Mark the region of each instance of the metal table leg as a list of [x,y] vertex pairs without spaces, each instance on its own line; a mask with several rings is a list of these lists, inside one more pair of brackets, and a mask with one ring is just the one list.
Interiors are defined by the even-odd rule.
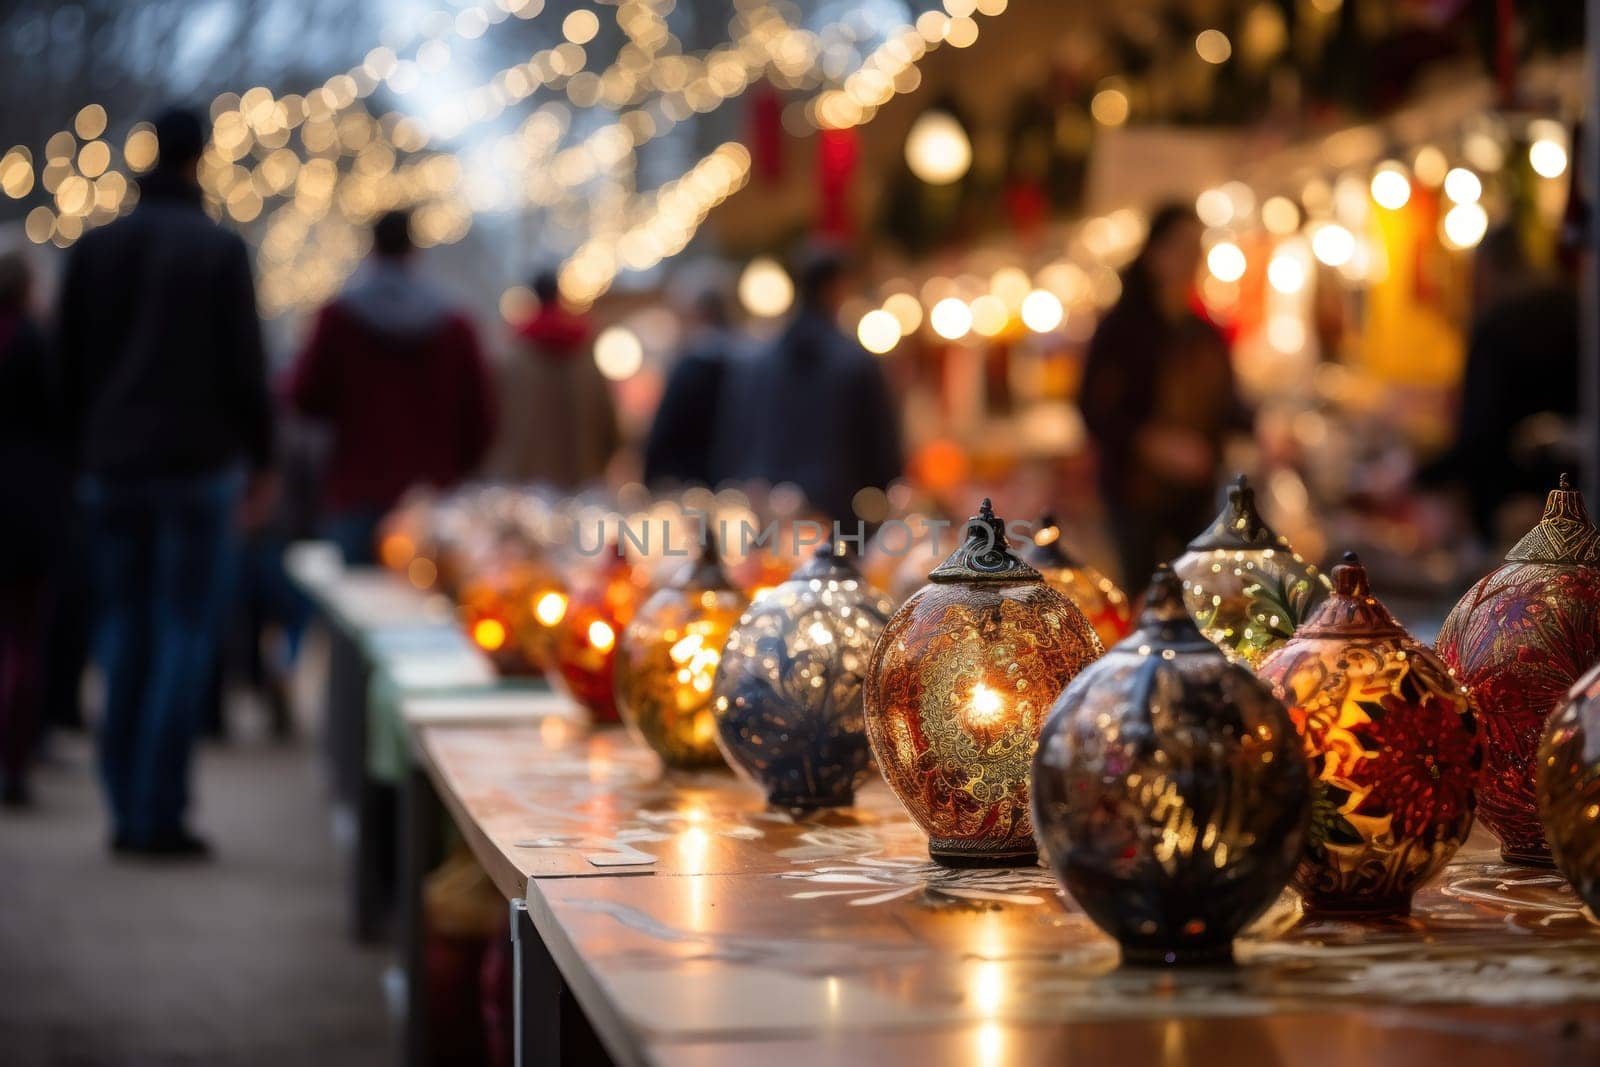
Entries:
[[411,1067],[420,1067],[430,1062],[427,1001],[428,985],[426,969],[426,927],[423,903],[424,878],[442,857],[446,813],[425,771],[414,762],[409,767],[401,798],[400,839],[397,846],[400,857],[399,935],[406,978],[406,1009],[404,1039],[404,1062]]
[[511,900],[511,931],[514,953],[514,1029],[515,1065],[526,1067],[611,1067],[612,1063],[576,999],[568,989],[555,962],[532,923],[524,899]]

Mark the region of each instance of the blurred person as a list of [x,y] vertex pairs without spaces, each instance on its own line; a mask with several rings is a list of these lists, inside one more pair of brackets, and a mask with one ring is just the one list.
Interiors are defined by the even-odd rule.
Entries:
[[796,484],[816,511],[838,522],[852,519],[854,495],[865,487],[885,489],[903,472],[898,413],[880,363],[837,326],[837,313],[849,289],[849,265],[842,253],[832,249],[813,249],[802,256],[795,271],[797,310],[778,336],[760,352],[729,367],[719,403],[720,411],[712,454],[713,479]]
[[490,476],[502,481],[542,484],[573,491],[602,478],[621,440],[609,386],[592,357],[592,330],[587,317],[564,306],[555,273],[538,274],[531,286],[539,306],[534,315],[516,329],[516,346],[502,366],[500,383],[501,411],[499,434],[486,469]]
[[719,288],[707,287],[693,297],[689,311],[689,337],[669,375],[645,444],[643,482],[654,491],[679,486],[712,484],[711,453],[718,416],[718,399],[727,365],[741,350],[743,341],[732,325],[727,297]]
[[375,561],[375,531],[382,518],[408,489],[420,485],[450,488],[477,468],[492,438],[495,420],[488,373],[471,320],[417,274],[409,214],[395,210],[380,217],[373,227],[371,254],[336,299],[320,310],[306,344],[288,375],[286,393],[292,408],[331,427],[333,441],[326,479],[324,533],[353,565]]
[[1098,456],[1098,479],[1127,588],[1141,588],[1157,564],[1174,558],[1214,517],[1216,471],[1229,433],[1249,431],[1251,421],[1236,392],[1229,350],[1221,333],[1195,310],[1193,284],[1201,259],[1202,226],[1189,205],[1168,204],[1152,214],[1144,246],[1123,274],[1121,297],[1100,322],[1089,344],[1080,397],[1081,411]]
[[40,735],[46,665],[47,636],[51,629],[57,579],[62,570],[61,532],[69,516],[70,477],[52,367],[43,333],[30,316],[32,274],[21,252],[0,254],[0,473],[0,492],[7,503],[0,524],[0,804],[18,808],[29,801],[28,768]]
[[1569,443],[1578,409],[1579,361],[1579,306],[1575,288],[1561,275],[1538,270],[1528,261],[1519,232],[1509,223],[1488,233],[1478,247],[1473,260],[1475,313],[1470,328],[1453,445],[1446,452],[1418,471],[1418,482],[1428,487],[1455,483],[1465,489],[1472,528],[1485,546],[1496,546],[1496,519],[1505,502],[1523,493],[1539,500],[1562,473],[1580,462]]
[[210,850],[185,822],[193,743],[227,597],[237,523],[252,524],[271,502],[273,419],[249,256],[243,241],[205,215],[196,174],[208,133],[199,114],[173,109],[156,118],[159,165],[140,181],[140,202],[131,214],[86,234],[71,250],[60,294],[58,331],[65,414],[77,452],[96,600],[96,657],[107,683],[99,728],[99,759],[113,820],[114,851],[199,858]]

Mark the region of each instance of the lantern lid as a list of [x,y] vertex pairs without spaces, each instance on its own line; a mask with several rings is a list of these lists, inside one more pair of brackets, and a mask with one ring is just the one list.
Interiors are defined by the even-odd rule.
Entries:
[[1256,507],[1254,492],[1249,486],[1244,475],[1240,474],[1229,489],[1227,502],[1209,527],[1187,545],[1191,551],[1256,549],[1282,547],[1284,542],[1262,519]]
[[1182,581],[1167,563],[1158,566],[1152,575],[1136,630],[1120,644],[1125,646],[1150,647],[1178,652],[1198,652],[1222,655],[1197,627],[1185,604]]
[[984,498],[978,513],[967,521],[964,540],[949,557],[928,575],[929,580],[936,583],[983,582],[1026,583],[1043,581],[1042,574],[1012,551],[1005,533],[1004,522],[994,515],[990,499]]
[[1506,555],[1506,561],[1560,564],[1593,564],[1600,561],[1600,534],[1588,515],[1581,492],[1571,487],[1568,475],[1562,474],[1557,488],[1549,492],[1543,516]]
[[1404,627],[1372,593],[1367,573],[1355,552],[1346,552],[1341,563],[1332,568],[1332,591],[1295,630],[1295,637],[1410,637]]
[[1081,566],[1081,561],[1067,550],[1062,540],[1060,526],[1055,515],[1049,511],[1040,515],[1033,537],[1022,548],[1021,557],[1028,563],[1036,568],[1067,569]]
[[731,591],[735,588],[723,568],[715,539],[709,536],[702,540],[698,557],[683,566],[668,584],[670,588],[692,591]]
[[860,573],[853,557],[846,547],[849,542],[828,540],[818,547],[813,557],[794,570],[788,580],[834,579],[860,578]]

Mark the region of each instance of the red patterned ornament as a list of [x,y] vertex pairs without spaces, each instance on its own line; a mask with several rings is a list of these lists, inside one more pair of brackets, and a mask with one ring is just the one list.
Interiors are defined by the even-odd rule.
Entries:
[[865,684],[864,713],[870,746],[891,789],[928,836],[931,859],[947,866],[1028,865],[1038,859],[1029,813],[1029,776],[1038,736],[1051,704],[1077,673],[1104,651],[1093,629],[1077,608],[1010,549],[1002,523],[985,499],[979,514],[968,521],[965,541],[893,615],[873,649]]
[[1551,718],[1538,753],[1537,794],[1539,813],[1555,864],[1594,914],[1600,915],[1600,665],[1596,665],[1576,684]]
[[1410,635],[1371,593],[1366,573],[1352,553],[1333,572],[1333,593],[1300,625],[1295,636],[1261,663],[1260,677],[1274,686],[1303,737],[1315,776],[1311,832],[1293,883],[1311,910],[1378,914],[1407,913],[1413,893],[1442,869],[1470,832],[1480,755],[1472,706],[1467,693],[1436,655]]
[[1481,819],[1502,843],[1502,856],[1510,863],[1551,866],[1551,852],[1539,819],[1535,792],[1536,752],[1550,714],[1578,678],[1600,658],[1600,532],[1588,517],[1581,493],[1571,489],[1564,475],[1558,488],[1550,492],[1543,518],[1508,552],[1505,563],[1475,585],[1449,613],[1436,643],[1439,652],[1473,694],[1480,716],[1485,769],[1478,790]]
[[1024,546],[1022,553],[1024,560],[1041,572],[1046,581],[1066,596],[1083,613],[1095,630],[1103,646],[1110,648],[1133,631],[1132,606],[1126,594],[1105,575],[1067,551],[1061,540],[1061,529],[1054,516],[1047,513],[1041,517],[1030,544]]

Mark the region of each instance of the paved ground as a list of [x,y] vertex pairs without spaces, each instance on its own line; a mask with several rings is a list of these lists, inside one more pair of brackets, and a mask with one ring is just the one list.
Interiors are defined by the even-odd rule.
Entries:
[[76,738],[57,745],[57,763],[41,771],[34,810],[20,815],[0,811],[0,1060],[6,1067],[194,1064],[212,1067],[393,1064],[395,1048],[380,986],[387,952],[353,947],[344,932],[341,862],[331,841],[326,794],[313,742],[279,746],[259,736],[259,728],[229,745],[208,747],[200,762],[198,827],[216,846],[219,858],[211,864],[179,867],[112,861],[108,855],[88,744]]

